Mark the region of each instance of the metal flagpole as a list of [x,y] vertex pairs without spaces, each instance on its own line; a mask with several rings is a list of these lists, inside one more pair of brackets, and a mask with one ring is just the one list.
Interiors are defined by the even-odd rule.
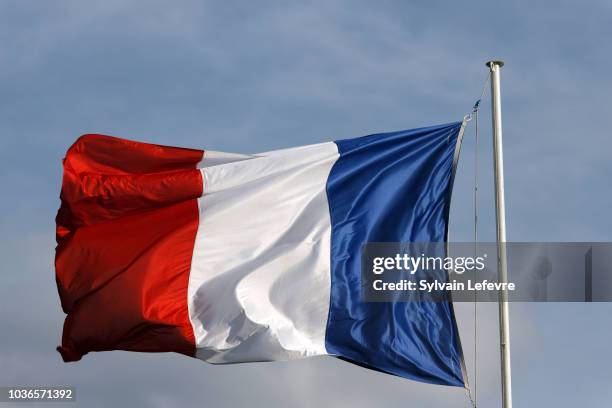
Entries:
[[[497,254],[499,283],[507,283],[506,235],[505,218],[504,180],[503,169],[502,130],[500,84],[500,71],[504,63],[498,60],[493,60],[486,63],[490,70],[491,76],[492,118],[494,150],[494,168],[495,190],[496,218],[497,242]],[[507,291],[500,291],[499,307],[500,340],[501,362],[502,397],[502,408],[512,408],[511,373],[509,327],[509,312]]]

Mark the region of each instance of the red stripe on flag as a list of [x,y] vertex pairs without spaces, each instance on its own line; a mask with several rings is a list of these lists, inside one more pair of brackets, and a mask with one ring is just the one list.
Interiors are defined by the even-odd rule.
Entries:
[[68,315],[64,324],[62,344],[58,349],[65,361],[76,361],[89,351],[118,350],[153,352],[177,352],[192,356],[195,350],[194,336],[188,314],[187,293],[189,274],[199,215],[197,199],[202,193],[202,176],[196,165],[202,158],[204,151],[147,144],[101,135],[84,135],[66,153],[60,207],[57,217],[56,279],[63,309]]

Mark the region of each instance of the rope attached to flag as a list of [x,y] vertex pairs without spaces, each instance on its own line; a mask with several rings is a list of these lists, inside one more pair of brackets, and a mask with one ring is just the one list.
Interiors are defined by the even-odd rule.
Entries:
[[[487,73],[480,96],[475,102],[470,113],[463,118],[467,122],[474,120],[475,128],[474,161],[474,192],[473,197],[474,219],[473,235],[474,245],[474,251],[477,255],[478,229],[478,190],[479,156],[479,115],[480,105],[486,93],[490,79],[490,73]],[[476,293],[474,291],[474,307],[473,311],[474,327],[474,347],[473,351],[474,355],[473,360],[474,373],[473,382],[473,387],[470,387],[466,379],[466,385],[467,395],[470,401],[472,408],[477,408],[477,402],[478,362],[477,358],[478,328],[478,313]]]

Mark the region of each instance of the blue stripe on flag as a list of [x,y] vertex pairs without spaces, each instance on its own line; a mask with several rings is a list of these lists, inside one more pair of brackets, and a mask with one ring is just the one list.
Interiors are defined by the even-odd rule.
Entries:
[[451,303],[417,302],[400,302],[374,303],[361,301],[360,276],[361,246],[367,242],[445,242],[447,232],[453,158],[461,122],[444,125],[336,141],[340,155],[328,178],[327,191],[332,227],[331,260],[331,299],[326,335],[326,348],[329,353],[367,367],[419,381],[446,385],[463,386],[461,346]]

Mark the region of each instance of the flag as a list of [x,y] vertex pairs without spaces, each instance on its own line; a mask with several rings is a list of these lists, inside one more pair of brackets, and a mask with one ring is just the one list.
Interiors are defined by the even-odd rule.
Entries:
[[365,367],[424,382],[457,386],[465,386],[462,352],[452,302],[366,302],[361,298],[360,277],[361,246],[367,242],[445,242],[447,235],[451,190],[463,126],[458,123],[380,134],[254,154],[238,154],[162,146],[93,134],[82,136],[67,150],[57,222],[56,278],[63,311],[67,314],[59,351],[65,361],[75,361],[91,351],[122,350],[146,352],[176,352],[215,364],[283,360],[322,355],[336,356]]

